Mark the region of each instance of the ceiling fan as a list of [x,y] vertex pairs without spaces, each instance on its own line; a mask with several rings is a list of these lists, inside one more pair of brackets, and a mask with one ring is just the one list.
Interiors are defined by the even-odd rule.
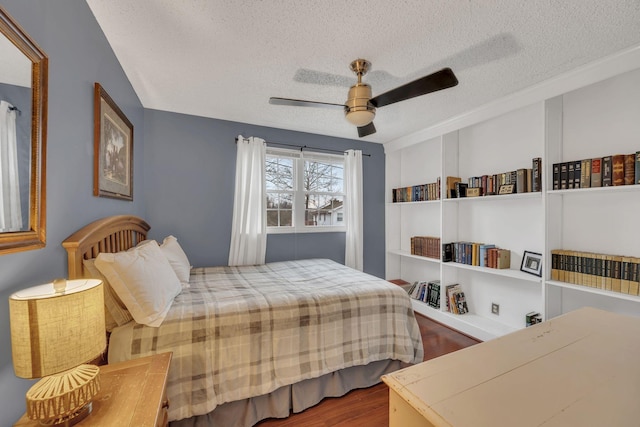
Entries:
[[377,108],[455,86],[459,83],[451,68],[445,68],[376,96],[372,97],[371,87],[367,84],[362,82],[362,78],[371,67],[371,63],[364,59],[356,59],[350,65],[351,70],[357,75],[357,83],[349,89],[347,101],[343,104],[339,104],[275,97],[270,97],[269,103],[275,105],[329,108],[340,108],[344,110],[346,119],[357,127],[359,137],[364,137],[377,132],[373,122]]

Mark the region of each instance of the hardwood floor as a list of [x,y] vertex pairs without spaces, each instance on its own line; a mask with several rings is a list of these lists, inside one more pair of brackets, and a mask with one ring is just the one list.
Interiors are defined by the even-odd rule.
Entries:
[[[388,427],[388,388],[382,383],[369,388],[354,390],[342,397],[325,399],[317,405],[298,414],[293,414],[285,419],[268,419],[257,424],[258,427]],[[424,361],[476,344],[480,341],[460,333],[421,315],[416,314],[422,337],[424,349]]]

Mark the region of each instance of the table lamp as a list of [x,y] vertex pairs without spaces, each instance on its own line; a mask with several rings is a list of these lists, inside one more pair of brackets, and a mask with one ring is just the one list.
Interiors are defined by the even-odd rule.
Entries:
[[39,420],[42,425],[70,426],[84,419],[91,411],[91,400],[100,390],[98,366],[83,364],[99,357],[106,347],[103,286],[101,281],[96,279],[67,280],[58,279],[52,283],[32,287],[12,294],[9,299],[11,340],[14,371],[19,378],[42,378],[26,392],[27,415],[30,420]]

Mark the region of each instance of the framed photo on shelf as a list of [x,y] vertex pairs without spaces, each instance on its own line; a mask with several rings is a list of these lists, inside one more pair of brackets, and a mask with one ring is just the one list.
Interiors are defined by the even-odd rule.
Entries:
[[133,126],[100,84],[96,82],[94,88],[94,196],[107,197],[133,201]]
[[535,275],[541,277],[542,273],[542,255],[539,253],[525,251],[523,256],[522,261],[520,268],[521,271]]
[[515,189],[515,186],[512,184],[504,184],[506,185],[501,185],[499,188],[499,195],[508,194],[513,194]]

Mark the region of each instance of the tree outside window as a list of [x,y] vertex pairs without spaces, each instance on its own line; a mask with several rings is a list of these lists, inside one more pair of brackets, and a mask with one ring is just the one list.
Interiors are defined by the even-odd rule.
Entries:
[[290,227],[298,229],[303,228],[309,231],[314,228],[339,227],[344,227],[343,212],[344,196],[344,161],[341,156],[315,155],[311,153],[304,153],[304,157],[297,152],[289,150],[276,150],[267,152],[266,169],[267,211],[267,227],[278,228]]

